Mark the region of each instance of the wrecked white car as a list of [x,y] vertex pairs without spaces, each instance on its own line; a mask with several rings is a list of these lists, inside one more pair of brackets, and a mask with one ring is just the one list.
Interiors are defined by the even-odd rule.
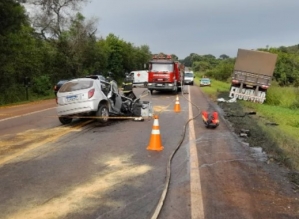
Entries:
[[[80,78],[71,80],[67,82],[61,87],[57,93],[57,108],[56,108],[59,120],[63,124],[70,124],[74,118],[79,118],[88,116],[93,117],[99,122],[104,124],[108,122],[110,116],[115,116],[142,117],[142,109],[151,107],[151,103],[141,101],[140,98],[132,99],[120,93],[116,82],[114,81],[107,82],[102,80],[95,76],[96,77]],[[151,108],[146,110],[151,111]]]

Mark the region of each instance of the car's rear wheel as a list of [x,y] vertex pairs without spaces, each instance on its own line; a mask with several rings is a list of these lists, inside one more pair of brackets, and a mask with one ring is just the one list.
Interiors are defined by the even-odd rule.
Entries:
[[60,122],[65,125],[66,124],[68,124],[72,122],[72,118],[68,117],[58,117]]
[[96,116],[100,118],[96,119],[102,124],[104,124],[108,123],[109,117],[109,111],[107,105],[100,105],[97,112],[96,111]]

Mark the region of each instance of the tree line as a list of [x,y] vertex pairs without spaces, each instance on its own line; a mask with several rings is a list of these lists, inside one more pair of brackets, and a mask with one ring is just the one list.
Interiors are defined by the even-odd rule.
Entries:
[[[96,27],[97,19],[95,18],[88,20],[80,13],[80,6],[87,0],[61,0],[57,1],[47,0],[30,0],[24,1],[10,0],[0,1],[0,104],[1,105],[25,100],[25,83],[29,82],[29,88],[32,96],[40,96],[51,95],[53,86],[61,79],[70,79],[84,76],[92,74],[100,74],[107,76],[109,71],[113,73],[113,78],[118,81],[123,79],[126,72],[139,69],[144,69],[144,64],[147,63],[152,56],[149,46],[145,45],[137,46],[118,37],[111,33],[105,38],[96,35],[97,31]],[[29,14],[23,3],[32,8],[35,13]]]

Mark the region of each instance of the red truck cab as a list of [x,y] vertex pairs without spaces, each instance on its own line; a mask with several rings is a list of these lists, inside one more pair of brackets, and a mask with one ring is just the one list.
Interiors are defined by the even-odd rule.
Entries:
[[160,56],[154,56],[150,62],[149,63],[148,78],[148,82],[147,86],[151,93],[155,90],[158,91],[170,91],[177,92],[181,91],[184,69],[183,65],[177,61],[174,61],[170,55],[163,56],[159,55]]

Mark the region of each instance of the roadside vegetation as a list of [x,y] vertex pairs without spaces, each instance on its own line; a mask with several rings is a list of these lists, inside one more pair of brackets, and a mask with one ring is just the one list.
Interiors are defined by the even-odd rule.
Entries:
[[1,20],[6,22],[0,22],[0,105],[10,104],[27,100],[26,89],[26,77],[28,84],[29,99],[33,100],[41,98],[54,97],[53,92],[53,87],[59,80],[77,78],[92,74],[102,74],[107,77],[108,72],[112,72],[115,80],[120,81],[125,77],[125,73],[134,70],[144,69],[144,65],[151,57],[150,48],[146,45],[136,46],[132,43],[124,40],[112,33],[105,38],[97,36],[97,18],[88,20],[80,12],[80,7],[89,1],[83,0],[56,1],[48,0],[43,1],[37,0],[27,1],[28,5],[34,8],[29,15],[22,3],[26,1],[10,0],[0,1],[0,6],[1,10],[0,15]]

